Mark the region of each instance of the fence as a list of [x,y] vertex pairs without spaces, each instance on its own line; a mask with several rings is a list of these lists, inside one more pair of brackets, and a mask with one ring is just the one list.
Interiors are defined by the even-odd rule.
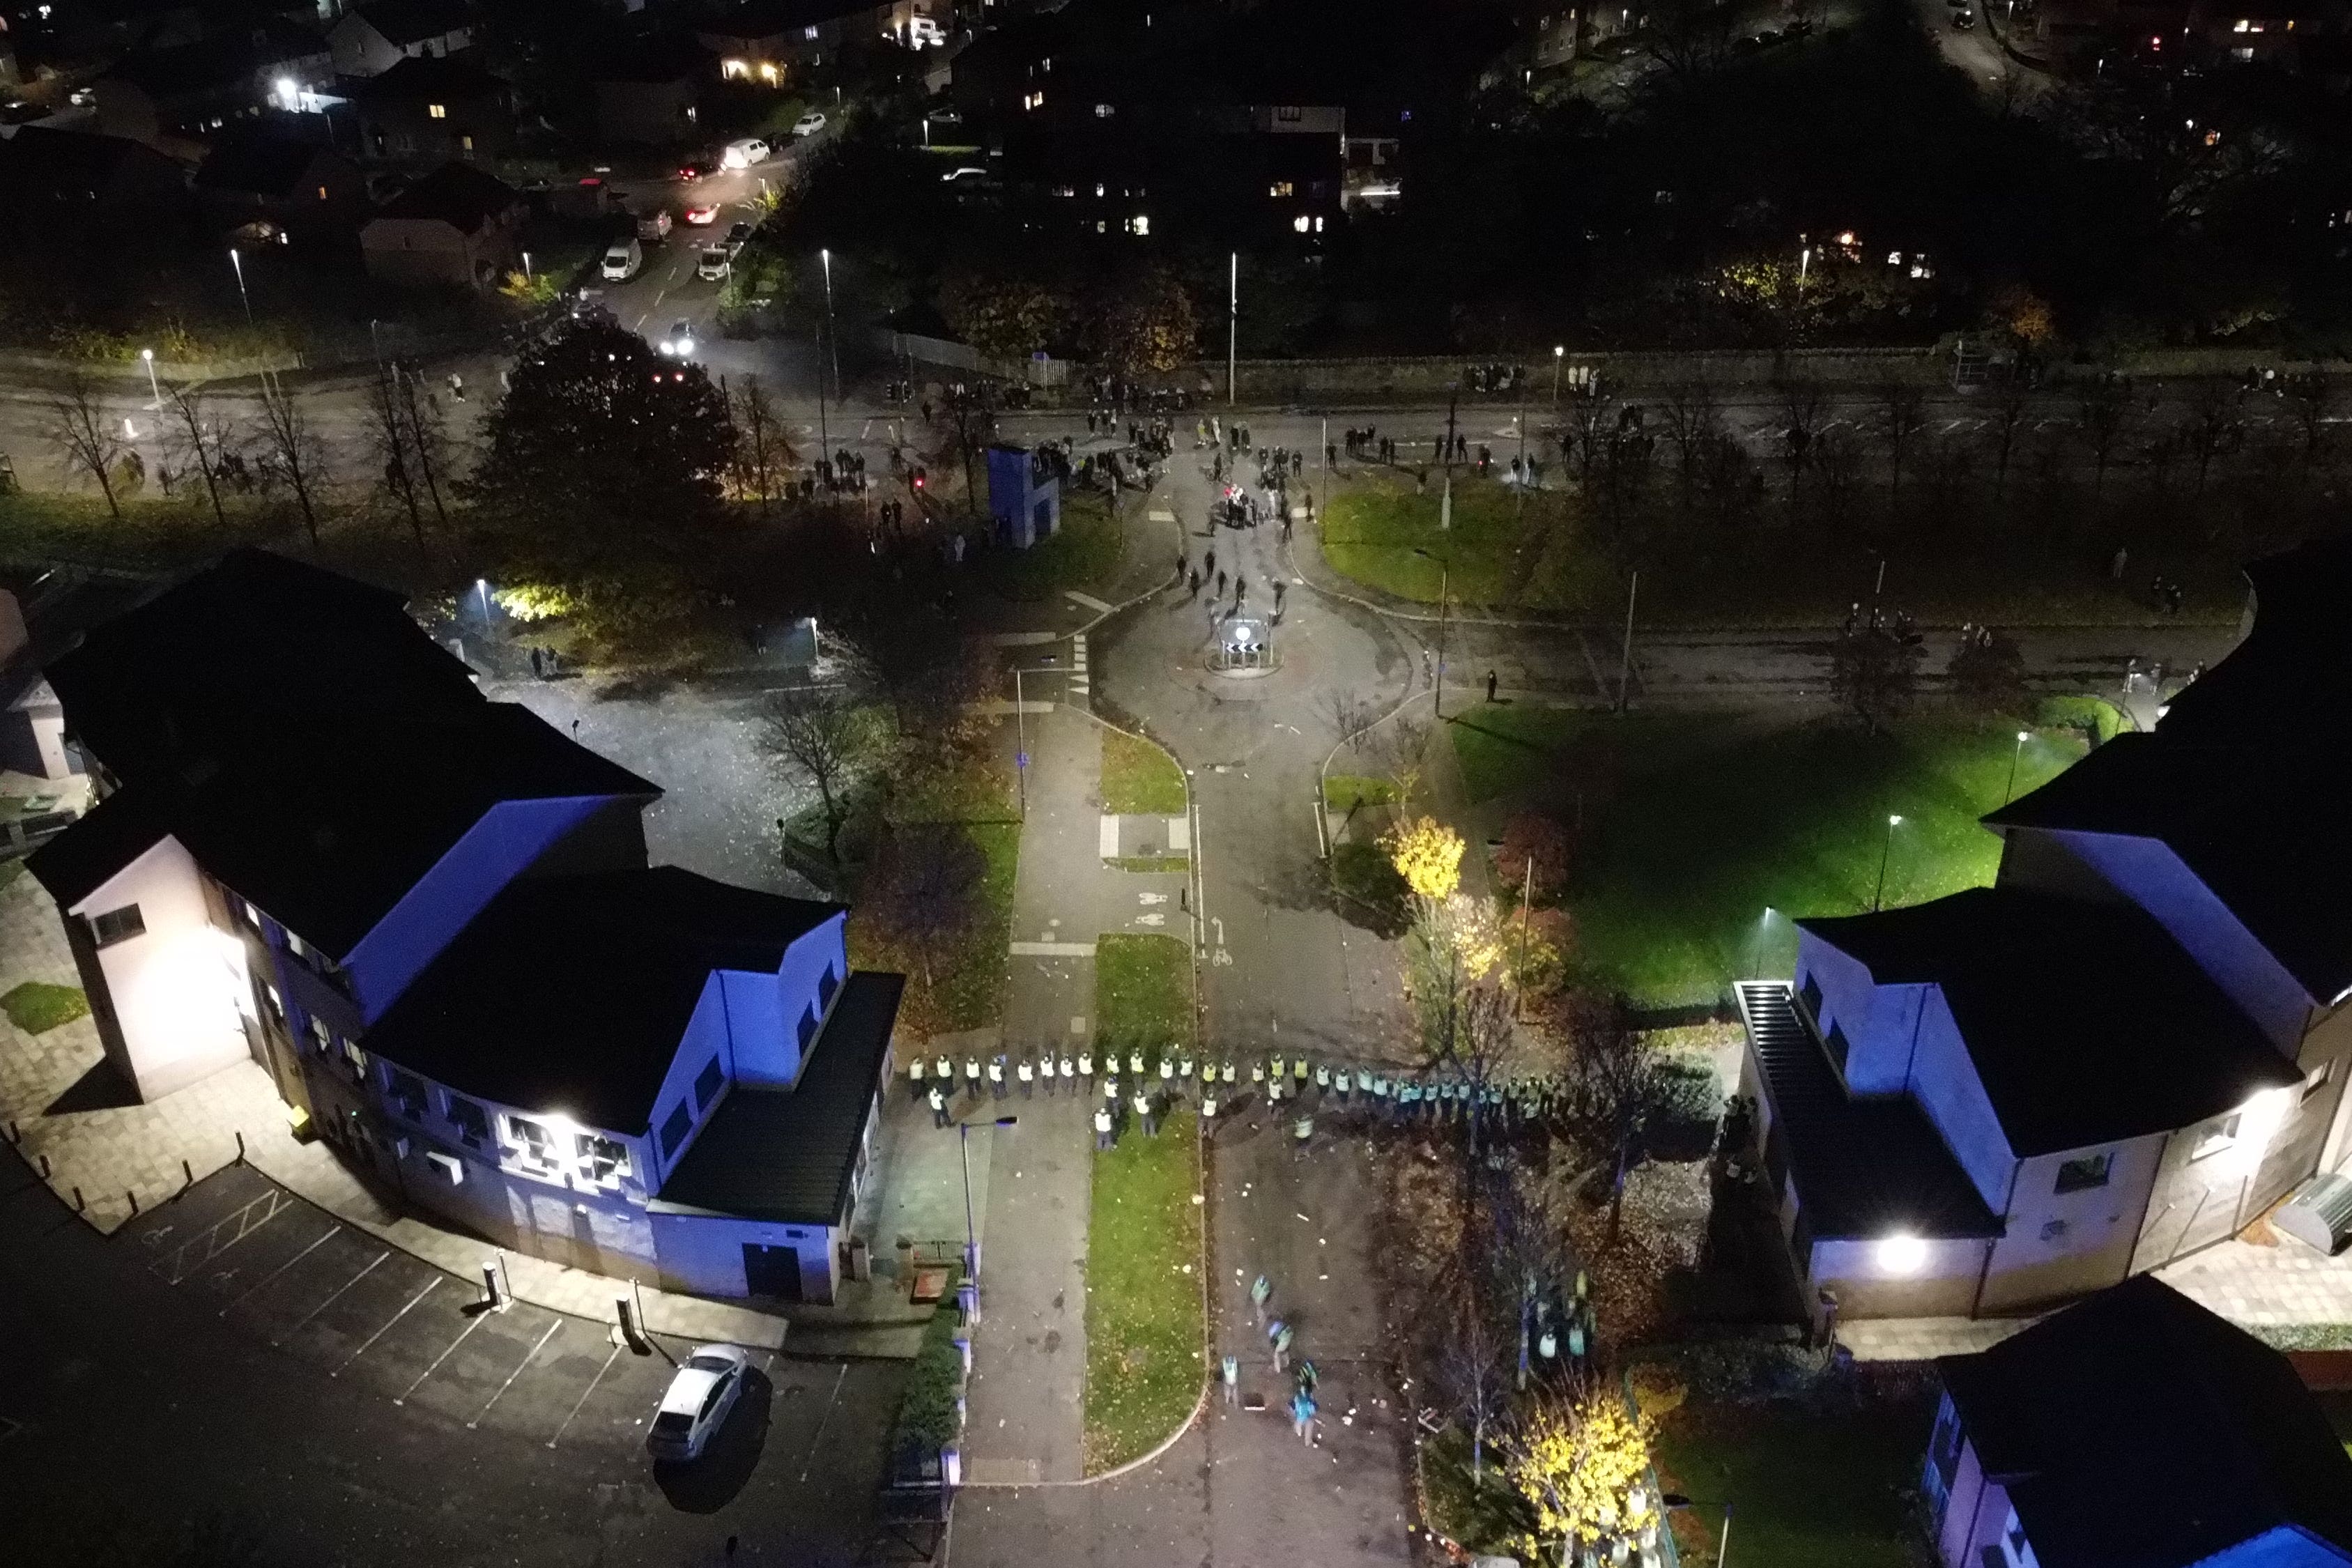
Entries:
[[1070,363],[1042,356],[1024,361],[992,360],[968,344],[925,335],[883,330],[873,333],[874,346],[892,359],[1022,382],[1040,389],[1065,386],[1069,377]]

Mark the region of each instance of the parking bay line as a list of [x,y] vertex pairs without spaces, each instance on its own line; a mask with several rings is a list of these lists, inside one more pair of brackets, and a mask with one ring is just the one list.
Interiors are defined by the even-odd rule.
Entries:
[[303,1249],[225,1305],[217,1315],[225,1318],[232,1309],[275,1280],[339,1233],[342,1227],[339,1222]]
[[549,1326],[545,1333],[533,1345],[473,1419],[467,1423],[467,1429],[476,1429],[498,1401],[560,1330],[562,1325],[562,1319],[559,1316]]
[[624,1347],[615,1343],[588,1386],[583,1391],[554,1434],[546,1443],[547,1448],[553,1449],[562,1436],[621,1352]]
[[824,1429],[836,1405],[843,1382],[845,1378],[847,1364],[845,1360],[837,1373],[835,1384],[812,1440],[799,1479],[799,1483],[805,1483],[813,1465],[814,1455],[819,1449]]
[[329,1373],[330,1377],[339,1377],[340,1373],[368,1349],[426,1296],[436,1289],[446,1276],[437,1274],[389,1320]]
[[284,1341],[301,1329],[385,1260],[390,1255],[388,1249],[381,1252],[348,1280],[282,1333],[269,1341],[273,1348],[283,1344]]
[[460,1332],[428,1366],[392,1402],[397,1405],[404,1405],[407,1396],[429,1378],[432,1374],[466,1339],[494,1313],[495,1310],[485,1306],[477,1310]]

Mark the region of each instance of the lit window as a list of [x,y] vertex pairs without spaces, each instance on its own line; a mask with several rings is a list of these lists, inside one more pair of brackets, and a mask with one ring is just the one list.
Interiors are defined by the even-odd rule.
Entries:
[[1319,234],[1324,231],[1325,218],[1321,216],[1317,216],[1314,220],[1314,231]]
[[428,117],[437,120],[446,119],[446,110],[445,105],[437,103],[432,103],[427,105]]
[[1307,215],[1301,214],[1295,217],[1292,224],[1295,232],[1305,234],[1310,230],[1310,217]]
[[144,935],[143,919],[138,906],[134,903],[98,914],[90,919],[89,925],[96,945],[104,947]]
[[1024,110],[1034,110],[1042,107],[1045,98],[1041,89],[1024,95],[1022,101]]
[[328,188],[323,184],[317,187],[317,199],[323,202],[329,199]]
[[2243,1113],[2233,1113],[2228,1117],[2210,1125],[2200,1132],[2189,1157],[2197,1162],[2226,1151],[2238,1142]]
[[1097,198],[1100,198],[1106,195],[1106,186],[1098,182],[1094,188],[1094,194]]
[[1294,184],[1288,181],[1279,181],[1269,185],[1269,197],[1274,199],[1286,198],[1294,195]]
[[507,1119],[509,1140],[520,1146],[527,1159],[543,1164],[552,1163],[554,1157],[551,1134],[544,1125],[532,1120],[510,1115]]
[[470,134],[461,134],[459,139],[461,150],[470,153],[474,150],[474,140]]
[[1094,107],[1095,115],[1099,119],[1107,119],[1111,117],[1116,113],[1115,106],[1107,102],[1097,102]]
[[2058,1169],[2054,1189],[2059,1194],[2104,1186],[2109,1180],[2112,1154],[2104,1152],[2063,1163]]
[[2336,1062],[2332,1060],[2322,1064],[2306,1074],[2300,1089],[2299,1103],[2307,1103],[2328,1086],[2334,1076]]
[[1076,195],[1076,187],[1068,185],[1055,186],[1053,194],[1057,197],[1064,198],[1074,198]]
[[2242,34],[2249,32],[2252,26],[2250,19],[2241,18],[2235,21],[2232,31]]
[[761,62],[758,68],[760,78],[764,83],[774,84],[779,80],[779,68],[772,62]]
[[1150,220],[1147,215],[1138,215],[1128,220],[1126,226],[1127,232],[1134,236],[1144,237],[1150,234]]
[[602,1183],[617,1181],[630,1173],[626,1144],[596,1134],[582,1133],[576,1139],[578,1157],[584,1173],[591,1180]]
[[819,38],[820,33],[818,26],[811,25],[804,27],[804,38],[813,41]]
[[721,62],[722,78],[726,79],[740,79],[749,75],[749,66],[747,61],[738,58],[729,58]]

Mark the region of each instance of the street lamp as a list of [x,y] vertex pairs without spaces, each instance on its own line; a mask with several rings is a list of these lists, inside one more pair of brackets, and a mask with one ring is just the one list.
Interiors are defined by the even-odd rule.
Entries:
[[532,278],[532,267],[530,258],[530,253],[527,250],[522,250],[520,256],[526,279],[529,282]]
[[1229,252],[1229,328],[1228,349],[1228,407],[1234,407],[1236,396],[1236,359],[1238,298],[1238,252]]
[[1020,819],[1025,822],[1025,775],[1028,760],[1025,740],[1025,704],[1024,700],[1022,679],[1024,674],[1034,673],[1057,674],[1064,672],[1048,667],[1015,667],[1013,670],[1016,690],[1016,773]]
[[838,362],[837,331],[835,326],[833,295],[830,275],[830,248],[823,248],[820,252],[824,273],[826,305],[826,330],[829,342],[835,395],[836,402],[841,398],[842,390]]
[[1559,402],[1561,368],[1564,362],[1564,345],[1555,345],[1554,351],[1555,362],[1555,373],[1552,402],[1556,407]]
[[1884,888],[1894,830],[1904,820],[1900,815],[1890,815],[1887,819],[1887,829],[1882,854],[1882,862],[1878,874],[1877,884],[1872,903],[1872,910],[1874,913],[1882,908]]
[[486,633],[490,626],[490,603],[486,578],[478,578],[477,586],[484,626]]
[[247,318],[249,330],[255,324],[250,300],[242,269],[241,257],[237,248],[231,247],[228,252],[236,279],[245,312]]
[[152,398],[149,407],[150,411],[161,410],[162,401],[154,366],[154,353],[152,348],[142,348],[139,353],[150,379]]
[[[967,1248],[965,1259],[967,1278],[973,1289],[975,1307],[980,1279],[980,1248],[977,1240],[970,1175],[968,1134],[974,1123],[960,1121],[957,1123],[967,1220]],[[1017,1125],[1018,1116],[999,1117],[988,1125],[997,1129],[1011,1129]]]
[[2014,784],[2022,747],[2030,737],[2030,732],[2022,730],[2016,733],[2016,744],[2013,750],[2011,765],[2009,773],[2002,802],[2005,806],[2013,796]]
[[1450,567],[1448,563],[1423,549],[1414,548],[1413,554],[1435,562],[1441,566],[1441,583],[1435,676],[1433,686],[1433,716],[1442,720],[1442,696],[1445,660],[1446,612]]

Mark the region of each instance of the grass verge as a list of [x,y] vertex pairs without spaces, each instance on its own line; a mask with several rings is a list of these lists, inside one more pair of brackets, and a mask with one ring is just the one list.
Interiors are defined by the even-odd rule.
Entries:
[[1349,812],[1360,806],[1393,804],[1399,798],[1396,785],[1391,780],[1382,777],[1365,775],[1330,774],[1325,778],[1325,797],[1328,809],[1339,812]]
[[1909,1504],[1932,1421],[1932,1409],[1920,1400],[1830,1413],[1810,1411],[1788,1402],[1737,1406],[1687,1405],[1669,1416],[1658,1436],[1657,1454],[1662,1485],[1694,1498],[1694,1505],[1672,1516],[1685,1568],[1717,1568],[1726,1504],[1734,1511],[1729,1559],[1743,1568],[1906,1568],[1917,1559]]
[[1019,602],[1035,602],[1066,589],[1108,588],[1118,577],[1123,553],[1121,529],[1111,514],[1109,498],[1098,491],[1065,489],[1060,527],[1047,539],[1024,551],[993,547],[983,555],[984,571],[991,586],[1003,596]]
[[[1181,1426],[1197,1405],[1202,1376],[1202,1236],[1194,1116],[1185,1109],[1168,1115],[1153,1138],[1130,1120],[1114,1150],[1094,1156],[1087,1262],[1087,1359],[1084,1405],[1086,1468],[1096,1475],[1148,1453]],[[1113,934],[1099,939],[1096,959],[1098,1037],[1103,1040],[1187,1047],[1192,1040],[1191,955],[1182,941],[1167,936]]]
[[1992,880],[2000,843],[1977,819],[2003,801],[2014,756],[2016,793],[2039,786],[2084,752],[2078,734],[2038,732],[2019,751],[2012,722],[1918,719],[1875,737],[1842,723],[1763,724],[1716,715],[1630,716],[1480,707],[1452,726],[1458,754],[1474,799],[1514,795],[1580,831],[1572,856],[1569,899],[1582,966],[1650,1006],[1711,1002],[1732,979],[1787,963],[1795,940],[1786,916],[1846,914],[1870,906],[1884,866],[1885,905],[1912,904]]
[[0,1009],[20,1031],[36,1036],[88,1015],[89,1009],[84,992],[77,987],[27,981],[0,995]]
[[[971,841],[984,859],[978,914],[953,952],[938,968],[936,991],[921,996],[918,979],[909,990],[906,1022],[923,1032],[950,1032],[982,1026],[995,1020],[1002,1012],[1007,978],[1006,958],[1021,833],[1009,770],[992,749],[985,758],[892,801],[891,816],[895,823],[953,823]],[[851,961],[856,967],[895,969],[919,977],[919,966],[858,917],[854,900],[848,931]]]
[[1186,814],[1188,804],[1182,771],[1166,752],[1152,742],[1114,729],[1102,731],[1101,783],[1105,811],[1119,815],[1153,815],[1173,816]]

